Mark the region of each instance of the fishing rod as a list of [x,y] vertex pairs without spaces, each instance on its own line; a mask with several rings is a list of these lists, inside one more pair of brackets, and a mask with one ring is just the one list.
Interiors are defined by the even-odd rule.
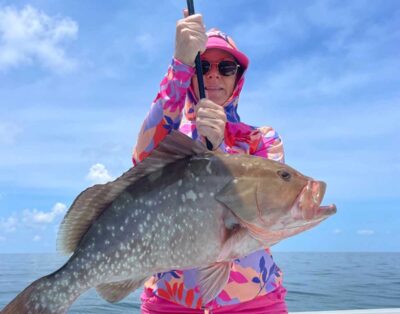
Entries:
[[[206,98],[204,84],[202,69],[200,56],[200,52],[199,51],[195,59],[195,65],[198,84],[199,89],[200,99]],[[187,0],[188,13],[191,15],[195,14],[194,5],[194,4],[193,0]],[[205,139],[208,150],[213,150],[213,144],[209,141],[207,137]]]

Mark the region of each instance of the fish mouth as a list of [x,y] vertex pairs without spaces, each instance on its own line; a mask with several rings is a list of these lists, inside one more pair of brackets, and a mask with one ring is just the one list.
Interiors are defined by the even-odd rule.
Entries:
[[309,180],[297,197],[291,210],[292,217],[297,220],[299,219],[309,221],[315,220],[332,215],[337,211],[335,204],[325,205],[321,205],[322,200],[324,196],[326,189],[326,183],[322,181]]
[[337,209],[335,204],[331,204],[329,205],[319,206],[317,211],[314,217],[310,219],[307,220],[299,218],[296,219],[297,223],[296,222],[290,226],[286,226],[285,228],[274,230],[275,231],[286,231],[295,230],[301,228],[305,231],[306,230],[311,228],[319,224],[319,223],[327,218],[332,215],[336,213]]

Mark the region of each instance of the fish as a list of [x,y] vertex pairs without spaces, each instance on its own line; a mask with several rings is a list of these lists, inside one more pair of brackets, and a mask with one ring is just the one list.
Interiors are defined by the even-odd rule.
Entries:
[[286,164],[254,156],[210,151],[199,141],[193,140],[179,131],[172,131],[147,158],[111,182],[95,185],[81,192],[72,203],[59,228],[57,243],[57,250],[70,256],[68,261],[58,270],[33,282],[4,307],[1,313],[65,313],[79,296],[94,287],[100,296],[109,302],[118,302],[143,285],[153,274],[178,269],[190,269],[197,268],[199,287],[204,305],[217,296],[228,281],[232,262],[255,251],[272,246],[282,240],[312,228],[336,212],[336,205],[321,206],[326,189],[326,184],[306,176]]

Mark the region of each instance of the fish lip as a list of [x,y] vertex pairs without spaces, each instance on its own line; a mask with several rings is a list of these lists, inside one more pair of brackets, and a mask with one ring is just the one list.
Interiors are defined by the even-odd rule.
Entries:
[[318,214],[322,213],[324,215],[331,215],[336,213],[337,212],[337,208],[335,204],[328,204],[330,205],[325,205],[319,206],[317,214],[318,212]]
[[[324,196],[326,191],[326,183],[322,181],[315,180],[311,178],[309,179],[297,196],[291,208],[291,213],[292,217],[296,220],[300,220],[313,221],[322,217],[329,216],[335,214],[337,210],[335,204],[325,205],[321,205]],[[306,209],[300,207],[301,198],[305,191],[304,191],[311,183],[316,182],[319,184],[319,189],[316,200],[312,194],[314,203],[319,202],[318,207],[314,211],[313,217],[309,218],[304,218],[304,210]]]
[[[297,220],[301,220],[306,221],[300,225],[303,226],[307,226],[313,224],[317,224],[337,212],[337,209],[335,204],[331,204],[327,205],[319,206],[317,214],[310,220],[299,219]],[[286,227],[281,229],[273,230],[276,231],[281,231],[294,229],[299,227],[299,225],[298,225],[290,227]]]

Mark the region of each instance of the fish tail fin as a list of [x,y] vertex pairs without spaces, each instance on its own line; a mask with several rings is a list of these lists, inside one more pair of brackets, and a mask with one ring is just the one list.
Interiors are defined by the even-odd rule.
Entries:
[[[27,313],[38,314],[46,314],[65,313],[70,306],[72,301],[56,297],[51,290],[55,279],[53,274],[37,279],[20,293],[7,305],[0,312],[0,314],[14,314],[18,313],[23,314]],[[64,302],[61,304],[57,302]]]

